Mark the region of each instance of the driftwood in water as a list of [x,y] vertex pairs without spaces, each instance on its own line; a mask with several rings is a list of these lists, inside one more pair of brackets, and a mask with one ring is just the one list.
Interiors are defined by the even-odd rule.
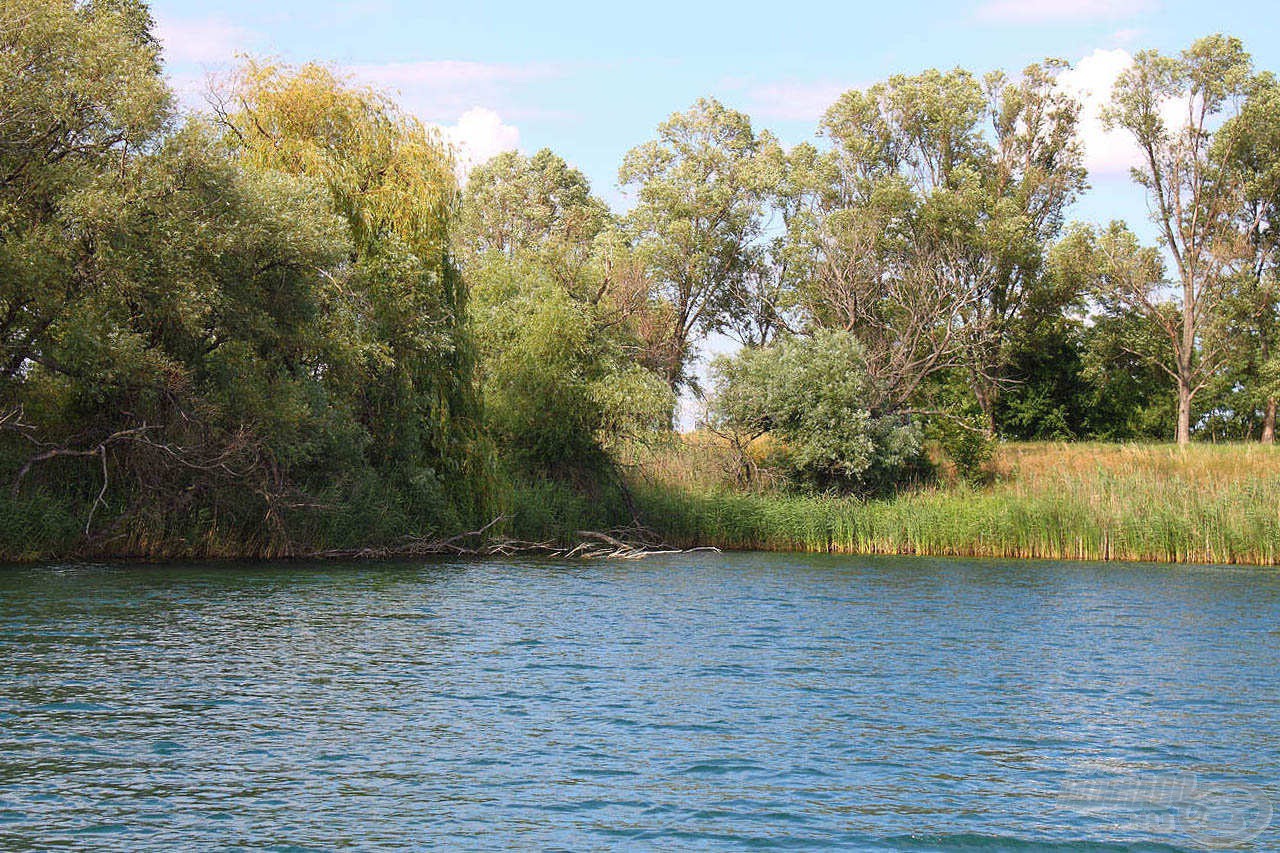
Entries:
[[720,550],[713,547],[678,549],[667,546],[651,531],[638,525],[606,532],[594,531],[577,531],[579,541],[573,545],[564,545],[549,541],[537,542],[489,535],[490,530],[507,518],[500,515],[481,528],[440,539],[413,538],[397,546],[348,550],[331,550],[312,552],[308,557],[370,559],[407,558],[434,556],[451,556],[483,558],[525,556],[540,556],[569,559],[640,559],[646,556]]

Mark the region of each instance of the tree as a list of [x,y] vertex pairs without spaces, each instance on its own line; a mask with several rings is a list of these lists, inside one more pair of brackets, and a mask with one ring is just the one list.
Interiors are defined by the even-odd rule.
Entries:
[[72,483],[92,483],[96,493],[79,495],[87,510],[85,535],[111,536],[126,550],[153,537],[164,537],[164,547],[217,547],[223,536],[270,551],[288,548],[292,533],[286,518],[359,458],[361,439],[323,373],[330,344],[319,321],[326,282],[320,270],[340,264],[347,246],[341,223],[330,212],[322,189],[302,179],[242,171],[204,127],[188,125],[133,162],[108,191],[80,192],[62,202],[65,221],[83,237],[85,268],[95,270],[94,284],[52,321],[8,391],[5,429],[30,451],[20,456],[11,490],[58,488],[73,460],[92,463],[92,475],[69,478]]
[[951,369],[963,369],[992,429],[1021,308],[1043,286],[1045,247],[1061,228],[1064,208],[1085,185],[1075,130],[1079,107],[1055,85],[1060,62],[1029,66],[1016,82],[995,73],[982,82],[964,70],[894,77],[867,90],[846,92],[824,117],[821,131],[834,142],[829,156],[803,165],[811,178],[805,208],[790,219],[792,265],[803,279],[796,287],[813,322],[852,330],[864,344],[869,369],[895,405],[905,405],[931,377]]
[[547,148],[528,158],[516,151],[502,153],[470,172],[463,196],[458,239],[464,258],[493,250],[507,255],[541,253],[558,278],[568,286],[579,276],[582,267],[591,261],[594,241],[611,224],[612,216],[605,202],[594,196],[585,176]]
[[799,483],[811,488],[849,490],[868,493],[891,488],[918,466],[922,443],[918,430],[903,416],[873,412],[871,406],[876,393],[866,371],[860,343],[848,331],[820,329],[811,336],[786,336],[767,348],[745,348],[733,358],[720,357],[714,364],[715,388],[711,415],[717,427],[745,434],[749,439],[768,433],[783,442],[785,463]]
[[1026,68],[1019,80],[1010,81],[998,72],[986,76],[985,85],[993,148],[986,185],[985,220],[979,227],[978,244],[993,278],[969,323],[981,332],[971,338],[969,373],[978,400],[994,434],[996,414],[1003,389],[1018,379],[1007,371],[1020,334],[1035,329],[1024,322],[1029,309],[1041,316],[1055,316],[1074,300],[1074,294],[1056,287],[1044,261],[1049,248],[1063,228],[1065,210],[1086,187],[1083,153],[1076,135],[1080,104],[1062,90],[1056,77],[1069,66],[1055,60]]
[[[1077,225],[1055,249],[1057,263],[1084,282],[1083,289],[1096,302],[1097,314],[1086,336],[1085,373],[1094,387],[1094,433],[1114,437],[1166,434],[1145,421],[1141,412],[1162,411],[1162,395],[1152,388],[1151,369],[1173,381],[1173,387],[1178,390],[1176,361],[1184,328],[1184,310],[1170,294],[1162,254],[1156,246],[1144,246],[1123,222],[1116,221],[1103,230]],[[1102,400],[1129,400],[1118,405],[1103,405]]]
[[1238,115],[1227,122],[1217,135],[1215,156],[1223,158],[1242,185],[1242,204],[1236,212],[1237,227],[1246,237],[1250,260],[1242,272],[1232,315],[1237,366],[1245,367],[1244,381],[1262,408],[1261,442],[1274,444],[1280,379],[1280,86],[1271,74],[1260,75]]
[[673,391],[690,384],[688,369],[693,347],[700,336],[723,328],[736,296],[748,291],[765,253],[761,244],[770,179],[768,165],[776,160],[765,155],[776,144],[769,133],[755,133],[747,116],[710,99],[701,99],[688,111],[675,114],[659,126],[656,138],[628,152],[619,173],[620,183],[636,188],[639,200],[627,221],[657,296],[670,310],[661,372]]
[[78,226],[82,216],[103,212],[118,204],[127,170],[160,136],[170,118],[170,95],[161,77],[156,42],[148,33],[149,18],[141,7],[103,2],[79,4],[66,0],[3,0],[0,4],[0,383],[10,388],[35,361],[43,357],[57,324],[78,304],[106,286],[106,272],[90,262],[95,250],[90,231]]
[[474,289],[474,323],[480,347],[480,371],[487,424],[505,458],[521,475],[544,476],[586,486],[610,473],[608,452],[612,444],[664,425],[675,401],[662,380],[630,359],[627,329],[600,322],[601,306],[575,298],[541,266],[495,252],[478,257],[469,267]]
[[[535,429],[559,430],[558,439],[539,443],[560,449],[535,454],[545,472],[603,463],[602,449],[628,439],[651,414],[656,399],[670,413],[675,399],[668,393],[653,394],[651,371],[661,364],[654,352],[666,327],[659,307],[654,304],[643,265],[603,201],[594,196],[585,175],[545,148],[530,158],[515,152],[502,153],[471,173],[463,197],[459,244],[465,273],[480,295],[474,327],[482,345],[482,368],[490,425],[499,430],[502,444],[525,457]],[[580,391],[576,405],[565,408],[571,396],[551,394],[557,375]],[[514,389],[534,373],[543,378],[520,402]],[[518,410],[524,419],[518,429],[510,415]],[[555,349],[533,358],[540,345]],[[550,335],[540,344],[528,335]]]
[[353,404],[372,440],[368,448],[370,465],[402,478],[432,480],[453,491],[460,506],[474,505],[478,486],[476,442],[479,416],[473,369],[474,355],[466,324],[467,289],[451,258],[451,227],[459,200],[452,159],[438,135],[377,92],[350,84],[316,64],[293,69],[248,62],[234,75],[214,103],[215,116],[239,162],[249,169],[303,176],[319,182],[327,189],[332,209],[345,219],[352,248],[345,267],[329,270],[334,286],[324,315],[348,337],[343,353],[326,368],[357,394]]
[[[1240,208],[1241,186],[1229,162],[1215,152],[1214,127],[1236,113],[1252,79],[1252,62],[1238,39],[1217,35],[1198,40],[1175,58],[1144,50],[1135,56],[1134,64],[1117,79],[1105,120],[1111,126],[1129,131],[1142,153],[1142,164],[1133,170],[1134,180],[1145,189],[1163,249],[1169,254],[1177,274],[1180,293],[1175,305],[1155,301],[1147,288],[1125,290],[1123,298],[1167,331],[1173,349],[1169,372],[1176,383],[1178,398],[1176,441],[1184,445],[1190,442],[1192,401],[1222,367],[1224,335],[1218,334],[1223,318],[1222,306],[1230,292],[1233,270],[1244,254],[1235,218]],[[1176,105],[1183,116],[1172,123],[1164,113],[1168,104]]]

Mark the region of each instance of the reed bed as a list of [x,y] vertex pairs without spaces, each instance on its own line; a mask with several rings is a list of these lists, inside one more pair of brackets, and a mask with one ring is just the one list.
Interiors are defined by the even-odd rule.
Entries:
[[646,522],[676,546],[869,554],[909,554],[990,557],[1263,564],[1280,564],[1280,449],[1249,445],[1195,446],[1185,449],[1162,445],[1016,444],[1001,447],[994,462],[995,482],[981,489],[946,480],[880,500],[794,495],[771,489],[753,492],[732,489],[726,480],[677,483],[667,477],[687,463],[654,466],[659,476],[640,477],[634,488]]

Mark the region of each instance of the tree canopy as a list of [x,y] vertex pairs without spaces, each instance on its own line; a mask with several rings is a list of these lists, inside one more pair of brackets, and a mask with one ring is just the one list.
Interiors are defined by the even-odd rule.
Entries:
[[[459,178],[459,161],[439,133],[380,93],[326,67],[246,60],[216,86],[205,110],[176,111],[148,9],[137,0],[0,0],[0,466],[10,478],[0,528],[70,537],[116,553],[301,553],[328,543],[393,542],[503,517],[513,481],[600,501],[605,487],[625,491],[622,461],[629,448],[671,435],[680,399],[707,392],[707,427],[744,450],[764,440],[772,463],[800,488],[873,494],[922,477],[931,451],[971,466],[992,438],[1274,438],[1280,370],[1277,210],[1280,199],[1280,88],[1233,37],[1208,36],[1174,56],[1142,51],[1116,83],[1106,121],[1132,136],[1142,154],[1133,178],[1148,197],[1159,242],[1145,246],[1127,223],[1070,223],[1071,204],[1088,187],[1079,132],[1081,106],[1060,82],[1067,65],[1052,58],[1012,74],[952,69],[897,76],[841,95],[822,118],[817,139],[787,149],[745,114],[708,97],[673,115],[622,159],[618,179],[632,206],[615,212],[580,171],[552,150],[502,153]],[[707,343],[738,350],[716,361],[708,390],[697,379]]]

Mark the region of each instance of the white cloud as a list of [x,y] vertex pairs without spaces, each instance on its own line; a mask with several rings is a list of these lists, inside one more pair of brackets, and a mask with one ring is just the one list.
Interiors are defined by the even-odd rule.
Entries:
[[519,131],[517,127],[503,123],[499,113],[484,107],[472,107],[462,114],[454,125],[439,126],[442,136],[454,147],[460,171],[463,175],[476,166],[482,164],[497,154],[518,148],[519,140]]
[[762,118],[786,121],[816,121],[850,86],[829,82],[804,83],[800,82],[782,82],[753,87],[748,90],[749,112]]
[[477,104],[501,102],[508,96],[513,87],[559,73],[551,66],[498,64],[453,60],[424,60],[398,63],[346,65],[343,70],[359,81],[389,92],[408,110],[426,121],[438,122],[462,114]]
[[[1118,76],[1132,65],[1133,56],[1123,48],[1095,50],[1061,75],[1059,83],[1081,101],[1082,109],[1078,131],[1085,150],[1085,164],[1092,176],[1127,175],[1132,167],[1141,165],[1142,153],[1128,131],[1122,129],[1108,130],[1101,119],[1102,111],[1110,102],[1113,86]],[[1180,128],[1186,119],[1186,101],[1172,100],[1161,105],[1161,113],[1169,128]]]
[[1158,0],[987,0],[977,10],[977,17],[981,20],[995,23],[1026,24],[1103,21],[1124,19],[1155,11],[1159,5]]
[[156,22],[156,35],[163,46],[163,54],[167,63],[174,65],[224,63],[233,59],[236,53],[243,51],[254,39],[254,33],[233,23],[218,18],[194,19],[177,19],[160,17]]
[[1136,144],[1125,130],[1106,130],[1101,118],[1102,111],[1109,102],[1115,81],[1133,62],[1132,55],[1126,50],[1118,48],[1109,50],[1096,50],[1060,76],[1061,85],[1079,99],[1082,105],[1079,128],[1079,134],[1085,150],[1085,164],[1092,176],[1128,174],[1129,169],[1139,162],[1140,152]]

